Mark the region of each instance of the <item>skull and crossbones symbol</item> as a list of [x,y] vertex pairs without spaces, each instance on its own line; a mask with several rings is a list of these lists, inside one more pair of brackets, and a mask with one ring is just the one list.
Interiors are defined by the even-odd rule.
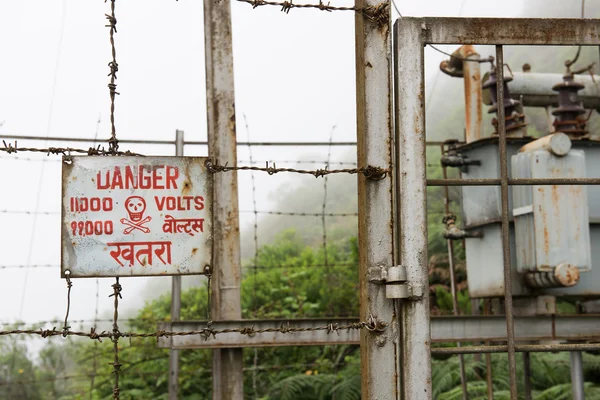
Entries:
[[124,231],[125,234],[130,234],[134,230],[139,230],[145,233],[149,233],[150,229],[142,225],[148,222],[152,219],[149,215],[142,219],[144,213],[146,209],[146,203],[143,197],[137,196],[131,196],[127,198],[125,203],[125,207],[128,213],[130,219],[124,218],[120,220],[121,223],[128,226]]

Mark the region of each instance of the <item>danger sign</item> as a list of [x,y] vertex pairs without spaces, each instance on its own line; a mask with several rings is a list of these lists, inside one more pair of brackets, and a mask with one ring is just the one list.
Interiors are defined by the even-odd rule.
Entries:
[[212,247],[212,179],[205,166],[206,158],[196,157],[90,157],[82,156],[63,159],[62,188],[62,254],[61,273],[70,272],[70,277],[102,277],[199,274],[210,264]]

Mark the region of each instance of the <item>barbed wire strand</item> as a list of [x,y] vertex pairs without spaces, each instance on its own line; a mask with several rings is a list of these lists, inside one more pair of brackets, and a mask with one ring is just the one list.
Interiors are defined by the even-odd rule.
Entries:
[[258,171],[265,172],[270,175],[282,172],[286,172],[311,175],[317,177],[322,177],[333,174],[361,174],[370,179],[377,180],[383,179],[389,174],[390,170],[375,166],[369,165],[365,167],[345,169],[339,169],[329,170],[329,168],[313,170],[309,170],[290,168],[278,168],[274,162],[272,166],[267,162],[265,167],[247,166],[235,166],[221,165],[212,160],[208,159],[205,164],[208,171],[212,173],[217,173],[233,171]]
[[[256,184],[254,170],[251,174],[252,196],[254,219],[253,229],[254,239],[253,278],[253,315],[256,316],[258,310],[257,295],[257,268],[259,248],[258,245],[258,217],[256,197]],[[252,374],[252,386],[255,400],[257,398],[257,379],[256,368]],[[251,142],[249,125],[245,112],[243,115],[248,143]],[[254,347],[253,362],[255,368],[258,364],[258,349]],[[248,146],[248,153],[250,161],[250,165],[254,165],[253,159],[252,146]]]
[[99,145],[85,149],[66,147],[48,147],[44,148],[26,147],[18,147],[17,140],[12,143],[8,143],[3,139],[3,147],[0,147],[0,151],[10,154],[21,152],[44,153],[49,156],[50,154],[55,155],[69,156],[72,154],[86,154],[90,156],[123,155],[121,156],[141,156],[143,155],[129,151],[118,151],[109,149],[107,151],[103,146]]
[[117,21],[115,14],[115,0],[110,0],[111,8],[111,14],[105,14],[108,24],[104,26],[109,27],[109,35],[111,47],[112,60],[108,64],[110,81],[108,85],[111,103],[110,110],[111,131],[111,135],[108,141],[109,145],[109,152],[114,155],[117,154],[119,146],[117,137],[116,136],[116,130],[114,113],[115,109],[115,96],[121,94],[116,91],[117,86],[116,83],[118,68],[118,64],[116,58],[116,50],[114,38],[114,35],[117,31],[116,27]]
[[[98,342],[94,340],[93,354],[92,367],[92,371],[90,383],[90,400],[93,400],[93,394],[95,390],[95,378],[97,374],[98,352]],[[96,300],[94,318],[94,327],[96,327],[98,323],[99,303],[99,278],[96,278]]]
[[[118,400],[120,399],[119,376],[122,364],[119,361],[119,352],[118,343],[119,339],[122,335],[118,326],[118,311],[119,299],[122,298],[121,291],[122,293],[122,287],[119,282],[119,277],[116,277],[116,282],[112,285],[113,293],[108,297],[114,297],[114,303],[113,326],[112,335],[111,339],[113,343],[114,359],[113,363],[108,363],[113,365],[114,380],[113,393],[113,399]],[[94,328],[92,328],[92,332],[94,332]]]
[[[264,164],[268,162],[270,163],[293,164],[324,164],[327,162],[324,160],[245,160],[241,159],[243,160],[238,160],[238,163],[247,163],[251,165],[255,165]],[[356,162],[346,161],[332,161],[328,164],[333,165],[349,165],[356,166],[357,164]]]
[[[264,333],[277,333],[281,334],[307,332],[324,331],[328,334],[336,334],[341,331],[360,330],[366,330],[372,332],[382,332],[387,329],[388,323],[370,315],[366,321],[352,322],[345,324],[331,322],[324,325],[309,327],[293,327],[294,320],[287,320],[280,323],[279,327],[257,328],[253,325],[233,328],[216,329],[212,328],[212,321],[207,321],[207,327],[189,331],[169,331],[159,330],[147,332],[120,332],[118,328],[111,331],[96,332],[95,328],[91,328],[90,332],[69,330],[65,335],[87,338],[100,341],[104,338],[110,339],[113,343],[120,338],[164,338],[188,336],[200,336],[206,340],[214,338],[218,335],[235,333],[247,336],[251,336]],[[64,336],[62,331],[58,331],[54,328],[37,330],[29,329],[16,329],[0,331],[0,336],[15,335],[37,335],[43,338],[48,338],[58,336]]]
[[[270,266],[264,265],[254,265],[254,262],[251,266],[243,268],[271,269],[280,269],[303,268],[325,268],[325,264],[297,265],[274,265]],[[59,269],[61,266],[48,264],[49,265],[33,265],[29,266],[23,265],[8,265],[0,266],[0,269],[21,268],[51,267]],[[72,321],[72,323],[91,322],[95,321],[102,322],[112,322],[112,320],[92,319],[87,320],[82,320]],[[332,267],[337,266],[355,266],[355,264],[349,263],[334,263],[336,264],[329,263],[328,265]],[[124,319],[124,321],[139,321],[145,319],[133,318],[128,319]],[[442,212],[436,212],[435,215],[446,215]],[[6,322],[0,322],[0,324],[9,325],[12,323]],[[57,320],[50,320],[48,321],[37,321],[40,322],[53,322]],[[26,324],[28,323],[16,322],[20,324]]]
[[294,4],[293,1],[285,1],[281,2],[261,0],[236,0],[237,2],[244,3],[251,5],[253,9],[263,6],[272,6],[281,7],[281,11],[287,14],[294,8],[315,9],[328,12],[337,11],[353,11],[361,14],[368,19],[381,25],[389,24],[389,2],[383,2],[375,6],[357,7],[353,6],[349,7],[345,6],[333,6],[329,3],[325,4],[322,0],[320,0],[318,4]]
[[67,286],[67,306],[64,320],[63,329],[63,337],[66,337],[69,330],[71,328],[68,323],[68,319],[70,311],[71,297],[71,291],[73,284],[71,280],[70,279],[70,273],[69,271],[65,271],[65,278]]
[[[300,216],[307,217],[305,216],[322,217],[323,213],[292,212],[283,211],[249,210],[241,210],[240,213],[252,213],[269,215],[292,216]],[[57,211],[40,211],[14,210],[0,210],[0,214],[16,214],[33,215],[37,214],[46,215],[60,215],[61,213]],[[358,213],[324,213],[328,217],[353,217],[358,216]],[[50,265],[43,265],[46,266],[52,266]]]
[[[331,275],[328,264],[327,239],[326,209],[327,205],[328,176],[324,176],[323,183],[323,193],[322,214],[321,218],[322,224],[322,245],[324,256],[324,261],[327,279],[328,284],[331,284]],[[330,132],[328,152],[327,158],[326,169],[329,169],[330,165],[332,146],[333,137],[336,127],[334,124]]]
[[[272,215],[287,216],[318,217],[322,217],[324,213],[317,213],[295,212],[273,211],[269,211],[257,210],[256,213],[261,214]],[[331,217],[354,217],[358,216],[358,213],[325,213],[326,216]],[[254,211],[248,210],[241,210],[240,213],[254,213]]]

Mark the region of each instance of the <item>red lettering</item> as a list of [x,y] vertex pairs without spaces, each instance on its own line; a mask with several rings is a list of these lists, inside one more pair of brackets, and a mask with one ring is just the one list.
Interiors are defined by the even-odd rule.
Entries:
[[123,181],[120,169],[117,165],[114,169],[113,177],[111,187],[111,189],[123,189]]
[[139,187],[142,189],[150,189],[152,186],[152,179],[151,175],[146,176],[145,174],[144,176],[144,170],[147,170],[147,172],[151,173],[151,167],[142,165],[139,168]]
[[93,211],[100,211],[101,207],[101,202],[99,198],[95,197],[90,199],[90,210]]
[[201,196],[197,196],[193,198],[196,205],[195,208],[196,210],[200,210],[204,209],[204,198]]
[[103,212],[104,211],[112,211],[113,207],[113,205],[112,198],[103,198],[102,203]]
[[164,168],[164,165],[158,165],[154,167],[153,174],[153,188],[156,189],[165,189],[164,185],[161,185],[160,182],[163,178],[163,176],[158,173],[158,169]]
[[179,197],[177,199],[177,210],[182,211],[188,210],[187,209],[187,208],[183,206],[182,201],[183,200],[185,200],[185,198]]
[[131,166],[126,166],[125,169],[125,187],[128,189],[132,188],[133,189],[137,189],[138,187],[138,182],[136,178],[138,177],[134,176],[133,170]]
[[166,168],[166,188],[169,189],[177,189],[177,185],[176,180],[179,176],[179,171],[178,167],[168,166]]
[[106,171],[106,177],[105,184],[103,184],[101,183],[101,179],[102,177],[101,172],[98,172],[97,177],[97,182],[96,180],[98,190],[104,189],[108,189],[110,185],[109,180],[109,171]]
[[162,211],[165,205],[165,197],[161,197],[160,200],[158,196],[154,196],[157,207],[159,211]]
[[169,211],[175,210],[176,206],[176,201],[174,197],[170,196],[168,197],[166,197],[166,204],[167,210],[171,210]]

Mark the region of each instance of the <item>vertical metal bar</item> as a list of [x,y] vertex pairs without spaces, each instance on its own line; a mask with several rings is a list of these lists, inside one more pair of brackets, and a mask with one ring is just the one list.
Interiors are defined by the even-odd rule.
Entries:
[[[492,359],[491,361],[492,356],[489,352],[485,354],[486,364],[486,379],[488,398],[490,400],[494,400],[493,384],[493,380]],[[484,302],[484,315],[491,315],[491,309],[490,300],[486,299]],[[485,341],[485,345],[488,346],[490,345],[490,341]]]
[[[221,164],[234,166],[237,162],[236,128],[231,21],[230,2],[216,2],[212,0],[204,0],[205,54],[208,137],[208,155]],[[241,319],[240,289],[241,269],[239,226],[238,183],[236,170],[225,173],[216,173],[213,177],[213,251],[211,307],[211,316],[213,320],[226,319]],[[213,349],[213,399],[224,399],[239,400],[243,399],[243,368],[242,349]]]
[[407,281],[411,288],[412,299],[401,301],[401,332],[403,392],[405,399],[432,399],[431,370],[429,292],[427,254],[426,181],[426,153],[424,67],[424,27],[419,20],[401,19],[397,23],[398,28],[395,43],[397,67],[395,77],[397,84],[395,99],[397,113],[396,136],[397,155],[395,172],[400,233],[398,237],[400,253],[400,264],[406,267]]
[[[454,259],[454,253],[453,240],[447,239],[448,256],[452,299],[453,307],[453,316],[459,316],[459,308],[458,303]],[[464,359],[464,355],[459,353],[459,366],[463,400],[469,400],[468,391]],[[448,186],[443,186],[444,196],[444,207],[446,216],[450,214],[450,203]],[[447,166],[442,166],[443,179],[447,179]],[[441,155],[443,156],[445,152],[445,147],[443,143],[441,146]],[[461,342],[457,342],[457,347],[461,347]],[[465,81],[467,78],[467,72],[465,69]],[[467,93],[465,89],[465,94]]]
[[[366,400],[383,399],[398,399],[399,393],[398,334],[394,322],[397,318],[393,301],[386,298],[385,285],[369,282],[369,272],[375,269],[394,265],[393,216],[393,179],[387,178],[377,182],[358,175],[358,218],[360,297],[360,316],[363,321],[372,315],[391,324],[384,333],[361,331],[361,360],[362,398]],[[389,19],[383,26],[369,19],[361,13],[355,13],[355,34],[357,113],[357,161],[359,166],[374,165],[391,168],[393,143],[392,116],[391,32]],[[379,0],[356,0],[356,7],[379,6]]]
[[505,117],[503,85],[504,79],[503,70],[504,66],[502,45],[496,45],[496,52],[497,99],[498,108],[497,117],[498,121],[501,194],[502,211],[501,222],[504,272],[504,287],[505,309],[507,332],[508,365],[509,369],[510,387],[510,392],[511,400],[517,400],[517,384],[514,327],[513,310],[511,264],[510,256],[509,227],[508,188],[508,165],[507,154]]
[[[480,63],[473,61],[463,61],[463,69],[465,101],[465,141],[469,143],[482,138],[482,95]],[[465,45],[461,47],[462,52],[467,60],[478,60],[481,56],[475,52],[474,47]]]
[[582,352],[578,351],[570,352],[571,378],[573,400],[584,400],[585,396],[584,391],[584,382],[583,367]]
[[530,352],[523,352],[522,357],[523,357],[524,371],[524,382],[525,400],[532,400],[532,396],[531,373],[531,367]]
[[[170,349],[169,356],[168,399],[171,400],[177,400],[178,398],[179,357],[179,350],[174,349]],[[181,299],[181,276],[173,276],[172,279],[171,306],[171,321],[177,321],[180,319]],[[184,150],[184,132],[181,130],[176,130],[176,138],[175,142],[176,146],[176,156],[183,156]]]

